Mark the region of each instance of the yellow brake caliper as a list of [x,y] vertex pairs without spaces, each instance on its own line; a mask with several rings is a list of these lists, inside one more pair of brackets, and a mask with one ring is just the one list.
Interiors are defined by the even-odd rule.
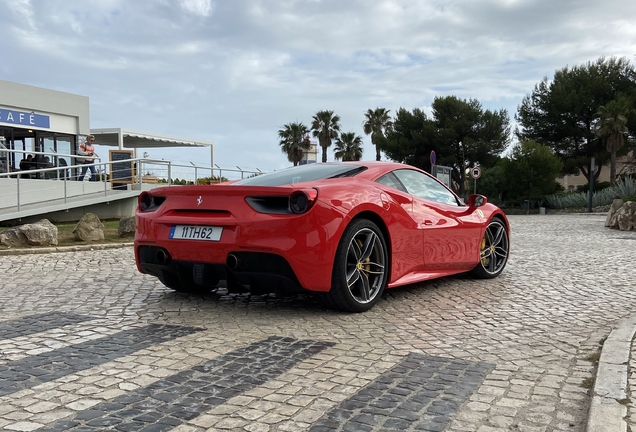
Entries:
[[[358,262],[357,264],[357,268],[358,270],[362,270],[363,268],[363,266],[366,271],[370,271],[370,265],[368,264],[364,266],[362,262]],[[356,239],[356,241],[361,249],[362,251],[363,243],[358,239]],[[370,257],[367,257],[364,261],[365,263],[369,263],[370,261]]]
[[486,243],[486,239],[485,236],[482,240],[480,249],[481,261],[482,265],[484,265],[485,266],[487,262],[487,258],[485,254]]

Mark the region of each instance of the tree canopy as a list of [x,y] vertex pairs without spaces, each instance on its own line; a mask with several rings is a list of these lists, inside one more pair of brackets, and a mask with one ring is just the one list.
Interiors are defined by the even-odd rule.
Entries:
[[628,131],[627,122],[629,117],[632,113],[631,102],[626,98],[621,96],[617,99],[611,101],[607,104],[599,107],[596,114],[598,121],[595,126],[595,131],[605,144],[607,150],[610,154],[610,183],[613,185],[616,179],[616,156],[618,151],[623,147],[625,140],[625,136]]
[[525,141],[514,145],[509,157],[502,159],[503,174],[508,183],[505,190],[509,198],[521,200],[541,199],[546,195],[556,192],[559,186],[555,180],[563,165],[561,161],[550,148],[534,141]]
[[402,108],[397,112],[392,129],[380,143],[383,150],[391,159],[414,165],[430,172],[430,153],[433,149],[437,155],[437,163],[452,167],[452,177],[455,191],[464,196],[466,191],[466,170],[474,164],[493,164],[497,156],[505,150],[510,140],[510,120],[506,110],[494,111],[484,110],[479,102],[473,99],[463,100],[453,96],[435,98],[432,105],[433,118],[429,119],[423,111],[417,108],[410,112]]
[[[553,80],[544,79],[536,85],[532,93],[524,98],[515,118],[521,127],[515,132],[520,140],[534,140],[549,146],[564,163],[563,174],[574,174],[580,170],[589,180],[588,166],[591,157],[595,157],[599,168],[595,175],[599,175],[601,166],[607,162],[609,156],[602,141],[595,132],[594,128],[599,107],[607,104],[622,94],[636,95],[636,72],[627,59],[623,58],[600,58],[594,62],[589,62],[584,65],[564,68],[556,72]],[[636,129],[636,118],[627,125],[632,134]]]
[[294,123],[285,124],[278,132],[279,142],[282,152],[287,154],[288,159],[295,167],[303,159],[304,151],[310,149],[310,143],[308,137],[309,129],[301,122],[292,122]]
[[362,157],[363,152],[362,145],[362,137],[352,132],[343,132],[340,137],[336,141],[335,153],[334,155],[336,159],[340,159],[343,161],[359,161]]
[[334,115],[334,111],[323,110],[316,113],[313,117],[311,127],[314,137],[318,138],[319,144],[322,148],[322,161],[323,163],[327,162],[327,148],[331,146],[333,139],[337,139],[340,128],[340,118],[338,115]]
[[380,140],[380,146],[382,150],[391,160],[412,165],[431,172],[430,155],[431,150],[438,152],[439,148],[435,139],[435,125],[420,108],[416,108],[411,112],[401,107],[396,113],[391,130],[387,134],[384,138]]
[[508,114],[505,109],[498,111],[483,110],[481,105],[476,99],[462,100],[454,96],[435,97],[432,108],[440,151],[439,160],[442,165],[447,164],[453,168],[452,177],[458,186],[457,190],[460,195],[465,195],[467,169],[472,165],[491,165],[494,161],[506,148],[510,141],[510,122]]
[[381,156],[381,150],[380,145],[385,135],[392,127],[392,121],[389,114],[390,110],[378,107],[374,110],[368,109],[365,115],[365,120],[363,123],[363,127],[364,133],[371,136],[371,142],[376,148],[376,160],[380,162]]

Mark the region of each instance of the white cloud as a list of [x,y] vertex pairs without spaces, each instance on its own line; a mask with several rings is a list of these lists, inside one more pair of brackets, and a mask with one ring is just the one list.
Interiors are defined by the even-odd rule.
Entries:
[[[341,116],[343,130],[362,134],[363,112],[382,105],[394,112],[399,108],[429,107],[435,96],[451,95],[478,99],[488,109],[506,108],[512,117],[521,101],[544,76],[551,77],[556,69],[584,63],[602,56],[626,56],[633,60],[636,53],[636,3],[619,0],[596,1],[444,0],[234,0],[225,2],[173,0],[138,2],[118,0],[66,0],[62,2],[36,2],[17,0],[0,2],[4,35],[1,44],[4,60],[0,65],[3,79],[90,96],[92,127],[121,127],[214,141],[218,165],[258,167],[266,171],[288,165],[278,146],[276,131],[285,123],[298,120],[308,124],[316,111],[330,108]],[[365,159],[374,159],[375,152],[365,135]]]
[[13,11],[16,17],[22,21],[23,28],[26,28],[31,30],[35,30],[36,26],[35,21],[33,17],[32,5],[30,0],[16,0],[12,1],[8,1],[6,6],[12,11]]
[[181,7],[185,10],[196,15],[207,17],[211,15],[214,9],[214,5],[212,0],[179,0]]

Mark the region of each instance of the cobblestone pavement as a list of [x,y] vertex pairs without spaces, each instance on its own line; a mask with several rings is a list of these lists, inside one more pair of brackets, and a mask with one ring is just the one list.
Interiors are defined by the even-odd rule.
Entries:
[[156,279],[139,274],[134,266],[132,248],[0,257],[0,429],[18,431],[46,430],[195,431],[375,431],[394,430],[459,431],[584,431],[589,403],[587,390],[594,375],[593,357],[614,324],[634,310],[636,232],[613,231],[603,227],[604,215],[512,215],[512,254],[507,268],[499,278],[488,281],[454,277],[391,290],[377,306],[365,314],[349,314],[323,309],[310,296],[280,300],[213,295],[202,297],[183,295],[164,288]]

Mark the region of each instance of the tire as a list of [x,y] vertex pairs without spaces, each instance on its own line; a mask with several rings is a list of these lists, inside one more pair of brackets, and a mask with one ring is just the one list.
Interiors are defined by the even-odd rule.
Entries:
[[339,243],[335,257],[332,275],[332,286],[330,292],[324,294],[323,303],[341,310],[352,312],[363,312],[369,310],[380,300],[387,282],[389,270],[388,250],[383,234],[373,222],[365,219],[356,219],[346,229]]
[[485,231],[484,236],[480,244],[480,263],[470,272],[474,277],[482,279],[491,279],[497,277],[503,271],[508,259],[510,246],[509,241],[509,234],[505,224],[499,217],[494,217],[489,223]]

